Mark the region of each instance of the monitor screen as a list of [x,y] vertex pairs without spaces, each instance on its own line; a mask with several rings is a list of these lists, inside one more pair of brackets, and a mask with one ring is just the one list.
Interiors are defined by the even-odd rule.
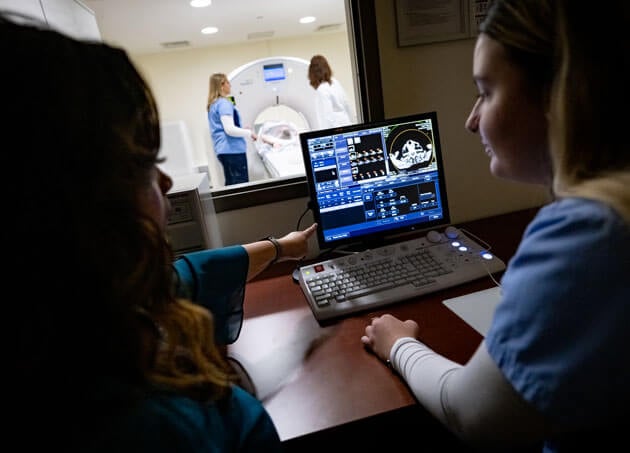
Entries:
[[269,64],[263,66],[263,74],[265,82],[284,80],[286,77],[283,63],[277,63],[275,64]]
[[309,189],[310,203],[314,219],[318,224],[318,242],[320,249],[328,249],[351,243],[366,243],[382,241],[395,234],[432,228],[450,223],[438,126],[436,112],[428,112],[381,121],[306,132],[299,135]]

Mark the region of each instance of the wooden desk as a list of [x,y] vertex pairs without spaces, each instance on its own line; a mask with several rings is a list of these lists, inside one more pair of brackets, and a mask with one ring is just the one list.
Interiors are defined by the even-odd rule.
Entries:
[[[491,287],[493,283],[489,277],[446,290],[343,319],[329,326],[322,327],[316,322],[299,286],[290,278],[295,263],[279,263],[248,284],[245,299],[245,319],[239,340],[228,349],[250,372],[265,406],[271,415],[283,441],[297,445],[299,438],[314,440],[316,433],[321,437],[342,426],[359,427],[354,431],[364,436],[384,423],[385,415],[415,411],[414,417],[389,419],[388,429],[404,420],[416,419],[424,413],[402,380],[362,346],[360,338],[371,317],[389,312],[402,319],[415,319],[422,329],[421,340],[445,356],[462,364],[468,360],[482,339],[477,332],[442,304],[442,300]],[[493,252],[507,263],[514,253],[527,224],[537,212],[535,208],[458,225],[489,243]],[[441,427],[432,422],[427,412],[426,433],[436,433]],[[439,436],[449,436],[442,431]]]

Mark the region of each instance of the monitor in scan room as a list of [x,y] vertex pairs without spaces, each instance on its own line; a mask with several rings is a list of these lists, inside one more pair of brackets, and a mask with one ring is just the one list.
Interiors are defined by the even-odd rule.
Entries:
[[269,82],[283,80],[287,77],[284,70],[284,65],[281,63],[275,63],[273,64],[269,64],[263,65],[263,74],[265,82]]
[[380,242],[396,234],[432,228],[450,223],[439,131],[436,112],[427,112],[380,121],[300,133],[300,143],[309,188],[310,204],[314,219],[318,224],[318,244],[321,249],[331,249],[342,245]]

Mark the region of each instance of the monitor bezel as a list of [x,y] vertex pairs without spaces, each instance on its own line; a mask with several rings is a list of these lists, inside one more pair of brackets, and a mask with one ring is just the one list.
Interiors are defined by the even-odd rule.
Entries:
[[[305,169],[309,195],[309,207],[312,213],[314,221],[318,223],[317,234],[318,246],[320,250],[329,250],[357,244],[362,244],[370,246],[377,246],[402,235],[410,233],[426,231],[438,227],[450,225],[450,213],[447,196],[445,174],[443,159],[443,150],[440,137],[440,133],[436,111],[428,111],[376,121],[361,123],[332,128],[306,131],[299,134],[300,145]],[[321,214],[317,199],[317,194],[307,141],[311,139],[336,134],[352,133],[358,130],[376,128],[417,121],[423,121],[428,119],[432,122],[438,177],[438,184],[442,206],[443,217],[431,221],[397,227],[386,232],[378,231],[361,235],[338,239],[331,241],[326,241],[321,220]]]

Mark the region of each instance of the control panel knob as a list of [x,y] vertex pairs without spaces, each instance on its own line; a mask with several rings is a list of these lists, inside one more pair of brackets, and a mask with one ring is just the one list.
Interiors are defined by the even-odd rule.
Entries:
[[451,226],[448,226],[445,230],[444,232],[446,236],[450,239],[456,239],[460,234],[459,230],[455,227]]
[[435,230],[432,230],[428,232],[426,236],[427,240],[433,243],[438,243],[442,241],[442,236],[439,232]]

